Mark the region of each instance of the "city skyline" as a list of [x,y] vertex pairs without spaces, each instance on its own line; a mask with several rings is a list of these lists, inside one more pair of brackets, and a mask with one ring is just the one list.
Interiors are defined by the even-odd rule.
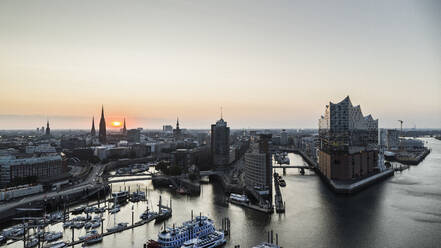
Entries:
[[48,117],[54,129],[89,129],[92,116],[99,117],[99,105],[104,104],[109,122],[127,117],[128,126],[158,129],[167,124],[173,124],[177,115],[181,118],[183,127],[208,129],[213,121],[219,119],[219,107],[224,106],[225,116],[232,128],[315,128],[326,104],[349,96],[363,107],[362,112],[371,113],[379,120],[379,127],[399,128],[398,120],[404,120],[405,128],[441,128],[441,76],[438,71],[441,66],[441,22],[438,14],[441,9],[440,1],[378,1],[365,3],[346,1],[337,4],[309,2],[283,1],[277,3],[244,1],[202,2],[150,2],[136,1],[129,4],[111,1],[77,4],[70,2],[36,1],[23,5],[16,1],[1,1],[0,6],[0,78],[2,94],[0,101],[0,129],[33,129],[44,124]]

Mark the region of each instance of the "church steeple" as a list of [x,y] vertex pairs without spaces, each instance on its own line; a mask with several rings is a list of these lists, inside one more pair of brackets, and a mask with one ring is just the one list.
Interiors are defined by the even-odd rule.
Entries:
[[179,127],[179,117],[177,117],[176,130],[177,130],[181,129]]
[[124,116],[123,132],[123,134],[127,134],[126,124],[126,120]]
[[100,118],[99,129],[99,141],[102,143],[106,143],[107,139],[106,132],[106,125],[104,115],[104,109],[102,104],[101,120]]
[[96,132],[94,122],[94,116],[92,120],[92,121],[91,136],[94,137],[96,136]]
[[50,129],[49,124],[49,120],[47,120],[46,134],[45,132],[46,136],[50,136]]

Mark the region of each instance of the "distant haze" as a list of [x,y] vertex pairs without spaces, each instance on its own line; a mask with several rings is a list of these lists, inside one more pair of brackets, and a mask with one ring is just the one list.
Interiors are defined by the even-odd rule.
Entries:
[[108,123],[127,118],[128,128],[158,128],[166,124],[175,125],[177,115],[183,128],[206,128],[220,118],[220,107],[223,106],[224,118],[232,128],[315,128],[329,101],[338,102],[349,94],[354,105],[360,104],[364,114],[371,114],[380,120],[380,127],[399,127],[397,120],[404,120],[404,127],[441,128],[441,1],[409,0],[341,1],[183,1],[58,1],[38,1],[1,0],[0,6],[0,129],[17,129],[42,127],[48,118],[53,129],[89,129],[94,115],[97,128],[103,103]]

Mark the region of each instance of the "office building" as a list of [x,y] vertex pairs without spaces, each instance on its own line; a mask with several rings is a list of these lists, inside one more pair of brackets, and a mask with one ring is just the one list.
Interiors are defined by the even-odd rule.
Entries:
[[211,125],[211,152],[214,166],[218,166],[227,165],[229,162],[230,147],[229,143],[230,129],[227,125],[227,122],[224,121],[222,117],[215,124]]

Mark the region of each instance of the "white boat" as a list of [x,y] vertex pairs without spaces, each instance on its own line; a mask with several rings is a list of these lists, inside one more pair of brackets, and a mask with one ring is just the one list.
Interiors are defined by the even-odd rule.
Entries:
[[121,208],[117,207],[115,208],[114,208],[110,210],[109,211],[110,214],[114,214],[120,211],[120,209]]
[[78,221],[73,223],[73,227],[78,229],[84,227],[85,223],[81,221]]
[[38,244],[38,239],[34,238],[33,238],[29,240],[28,239],[26,243],[25,248],[32,248],[37,246]]
[[100,222],[96,221],[94,222],[92,222],[92,224],[91,228],[97,228],[102,224]]
[[231,193],[230,196],[229,200],[233,202],[248,203],[249,201],[249,200],[247,196],[245,195],[243,195]]
[[67,221],[63,223],[63,228],[68,228],[72,226],[73,224],[73,222],[71,221]]
[[59,242],[50,244],[44,246],[43,248],[59,248],[66,247],[66,243],[64,242]]
[[182,248],[213,248],[222,246],[226,243],[226,239],[224,237],[224,233],[223,233],[219,231],[216,231],[203,237],[199,237],[185,242],[184,243],[181,247]]
[[97,235],[98,233],[99,232],[95,230],[91,230],[91,231],[86,232],[86,234],[82,236],[79,237],[79,240],[84,240],[93,236]]
[[86,224],[85,222],[84,228],[86,229],[90,229],[92,226],[92,222],[87,222]]
[[57,240],[63,237],[63,233],[61,232],[52,232],[45,235],[45,241],[50,242]]
[[107,228],[107,231],[110,232],[118,232],[124,230],[128,225],[129,224],[125,222],[123,223],[119,223],[113,227],[109,228]]

